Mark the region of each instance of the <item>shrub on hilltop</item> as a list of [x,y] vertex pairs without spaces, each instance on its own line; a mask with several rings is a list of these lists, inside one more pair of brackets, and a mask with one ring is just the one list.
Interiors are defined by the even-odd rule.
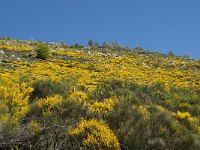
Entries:
[[43,59],[44,60],[48,59],[50,52],[48,46],[44,44],[42,44],[38,45],[38,46],[35,51],[36,51],[36,58]]

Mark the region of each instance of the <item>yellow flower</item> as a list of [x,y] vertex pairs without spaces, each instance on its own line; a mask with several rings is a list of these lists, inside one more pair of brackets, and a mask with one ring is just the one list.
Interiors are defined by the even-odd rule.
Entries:
[[69,131],[68,134],[72,136],[78,140],[81,141],[81,147],[88,149],[98,149],[102,150],[107,149],[113,149],[117,150],[120,149],[118,140],[114,134],[104,122],[93,119],[86,121],[88,120],[82,119],[77,125],[77,127]]
[[55,96],[51,96],[43,99],[40,99],[35,102],[35,106],[40,107],[38,108],[42,109],[42,111],[43,115],[47,115],[47,114],[51,113],[51,111],[55,109],[55,108],[59,106],[59,105],[62,101],[62,97],[59,95],[53,95]]
[[95,102],[89,105],[89,111],[94,112],[96,112],[102,114],[106,114],[113,109],[113,108],[117,103],[118,101],[116,97],[112,97],[108,99],[106,99],[102,102]]
[[86,101],[88,98],[87,94],[84,93],[80,91],[78,91],[71,93],[69,96],[70,99],[77,101],[81,103],[86,103]]
[[26,83],[20,83],[14,79],[12,81],[12,78],[5,77],[2,79],[0,79],[0,120],[4,122],[5,123],[9,121],[15,125],[16,124],[17,124],[19,119],[25,116],[28,111],[29,107],[28,103],[29,99],[29,96],[33,89],[25,84]]
[[178,111],[177,113],[177,117],[182,120],[182,119],[186,119],[189,118],[187,119],[191,118],[191,115],[187,112],[182,112]]

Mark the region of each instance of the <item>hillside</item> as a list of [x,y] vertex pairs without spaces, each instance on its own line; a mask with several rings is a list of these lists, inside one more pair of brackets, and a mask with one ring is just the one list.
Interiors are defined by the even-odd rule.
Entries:
[[[200,61],[198,60],[169,55],[160,54],[138,49],[123,48],[121,49],[111,49],[99,46],[93,47],[76,45],[70,46],[63,43],[49,43],[1,38],[0,41],[0,149],[7,149],[89,149],[190,149],[194,150],[200,148]],[[48,47],[50,55],[47,59],[38,59],[36,51],[39,45],[44,45]]]

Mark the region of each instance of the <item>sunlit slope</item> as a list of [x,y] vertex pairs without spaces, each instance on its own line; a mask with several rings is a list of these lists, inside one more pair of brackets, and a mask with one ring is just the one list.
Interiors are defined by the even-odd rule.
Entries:
[[178,57],[171,54],[167,55],[155,53],[136,48],[134,49],[120,47],[116,49],[107,48],[102,46],[96,47],[82,46],[51,43],[23,41],[10,39],[0,39],[0,149],[92,149],[103,149],[107,150],[130,149],[183,149],[200,150],[200,61],[183,57]]
[[[200,61],[189,59],[184,59],[180,57],[173,57],[140,51],[121,52],[113,50],[101,50],[95,49],[95,50],[72,48],[63,48],[58,46],[57,48],[51,47],[52,51],[51,56],[48,60],[43,61],[34,58],[34,47],[29,44],[25,45],[18,45],[12,46],[3,44],[5,45],[0,45],[0,49],[5,53],[9,54],[10,50],[14,56],[6,58],[1,53],[1,60],[2,58],[1,67],[1,76],[5,76],[4,75],[13,77],[28,76],[32,78],[33,80],[38,79],[43,79],[50,78],[57,81],[60,81],[66,78],[70,78],[72,77],[77,80],[78,83],[87,88],[95,88],[95,85],[99,82],[110,79],[118,79],[130,81],[133,81],[139,84],[151,84],[155,82],[163,82],[166,86],[170,85],[178,87],[182,87],[186,88],[190,87],[200,89]],[[30,53],[30,56],[25,55],[25,53]]]

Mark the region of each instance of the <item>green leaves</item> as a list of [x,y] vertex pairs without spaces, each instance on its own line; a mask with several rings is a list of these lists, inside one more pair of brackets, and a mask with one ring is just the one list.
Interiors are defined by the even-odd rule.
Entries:
[[49,50],[48,46],[44,44],[40,44],[35,51],[36,51],[36,58],[43,59],[44,60],[48,59],[50,51]]

